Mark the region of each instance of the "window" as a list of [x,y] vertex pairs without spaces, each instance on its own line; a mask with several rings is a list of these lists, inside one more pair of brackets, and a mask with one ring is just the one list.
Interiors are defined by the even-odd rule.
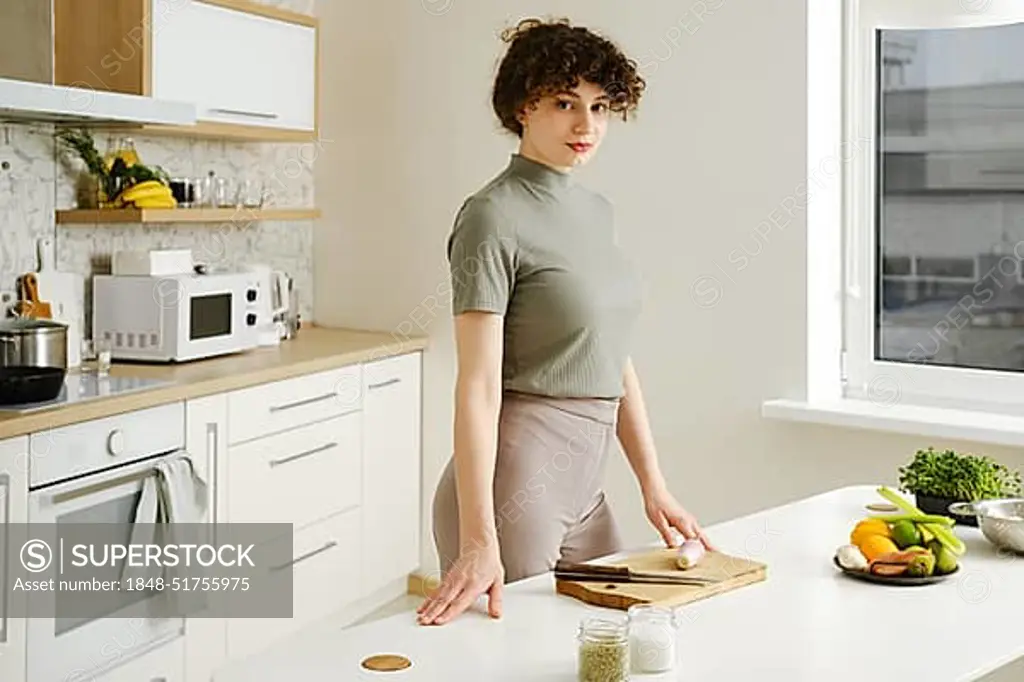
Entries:
[[842,343],[846,361],[845,396],[871,399],[874,391],[897,392],[902,402],[1012,411],[1024,407],[1024,184],[1024,3],[998,0],[849,0],[845,20],[848,44],[844,143],[869,141],[847,164],[844,188],[844,302]]

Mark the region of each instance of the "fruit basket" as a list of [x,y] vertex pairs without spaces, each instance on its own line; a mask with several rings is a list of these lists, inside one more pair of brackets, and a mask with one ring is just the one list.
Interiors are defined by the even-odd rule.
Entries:
[[896,512],[870,515],[856,521],[845,544],[838,547],[833,558],[833,563],[844,575],[871,582],[896,585],[927,585],[944,580],[958,572],[967,547],[955,534],[953,520],[945,516],[925,513],[906,501],[893,491],[883,486],[878,492],[897,507]]

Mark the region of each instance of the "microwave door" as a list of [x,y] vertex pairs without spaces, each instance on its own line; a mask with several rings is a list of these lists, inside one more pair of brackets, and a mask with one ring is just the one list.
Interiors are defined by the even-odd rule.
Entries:
[[[61,612],[62,592],[51,594],[48,598],[55,607],[54,616],[28,619],[28,662],[31,679],[65,679],[71,671],[99,672],[111,668],[180,634],[184,625],[182,618],[152,618],[149,600],[154,597],[152,591],[113,591],[92,597],[89,614]],[[30,492],[30,522],[58,524],[110,524],[110,529],[103,536],[104,541],[129,542],[144,478],[153,474],[153,461],[149,460]],[[100,580],[114,580],[120,575],[120,566],[105,566],[90,573]],[[65,553],[65,564],[72,559]]]

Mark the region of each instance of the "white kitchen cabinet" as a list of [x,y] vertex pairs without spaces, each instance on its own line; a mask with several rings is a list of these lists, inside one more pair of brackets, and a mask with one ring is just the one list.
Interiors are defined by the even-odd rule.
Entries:
[[359,506],[361,494],[360,473],[362,458],[362,423],[359,411],[354,410],[342,415],[230,447],[229,454],[229,492],[228,517],[232,523],[291,523],[296,530],[338,512]]
[[153,0],[152,69],[152,94],[155,98],[192,102],[197,105],[198,118],[203,121],[312,132],[316,127],[317,28],[314,20],[300,23],[237,9],[239,3],[198,0]]
[[421,354],[417,352],[368,363],[363,368],[364,441],[363,458],[363,543],[360,555],[363,559],[362,593],[368,594],[406,576],[418,567],[420,553],[421,445]]
[[10,577],[6,567],[17,557],[8,556],[8,532],[11,524],[26,523],[28,512],[28,464],[29,438],[25,436],[0,441],[0,541],[0,585],[7,596],[7,601],[0,597],[0,680],[24,680],[26,676],[26,619],[12,617],[14,601],[25,593],[10,590]]
[[[281,566],[267,569],[291,571],[292,618],[251,618],[237,617],[227,620],[227,654],[229,660],[234,661],[247,657],[298,631],[338,612],[355,602],[359,597],[360,561],[352,549],[360,546],[360,510],[355,508],[326,518],[294,532],[290,539],[292,552],[292,560]],[[290,541],[286,535],[282,541]]]
[[[124,130],[146,135],[168,134],[204,138],[256,141],[316,141],[318,130],[319,19],[255,0],[102,0],[52,0],[55,42],[59,47],[54,56],[54,84],[184,102],[196,106],[198,123],[187,126],[141,125],[125,124]],[[5,31],[26,35],[37,28],[26,20],[19,27]]]
[[[228,468],[227,451],[227,395],[217,394],[186,401],[185,417],[185,447],[191,458],[196,474],[207,483],[207,523],[224,523],[226,511],[225,486]],[[226,619],[217,617],[194,617],[186,619],[184,643],[184,675],[187,682],[209,682],[217,669],[224,663],[226,656]]]

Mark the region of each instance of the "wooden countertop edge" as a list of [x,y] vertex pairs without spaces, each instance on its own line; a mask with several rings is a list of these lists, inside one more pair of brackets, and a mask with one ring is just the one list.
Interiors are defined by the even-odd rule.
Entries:
[[[55,428],[180,401],[198,398],[353,365],[424,350],[428,345],[428,338],[421,337],[398,341],[383,342],[357,350],[342,351],[304,359],[291,360],[248,371],[169,384],[110,397],[97,399],[47,410],[22,414],[0,415],[0,440],[9,439]],[[375,334],[361,330],[337,330],[341,333]]]

